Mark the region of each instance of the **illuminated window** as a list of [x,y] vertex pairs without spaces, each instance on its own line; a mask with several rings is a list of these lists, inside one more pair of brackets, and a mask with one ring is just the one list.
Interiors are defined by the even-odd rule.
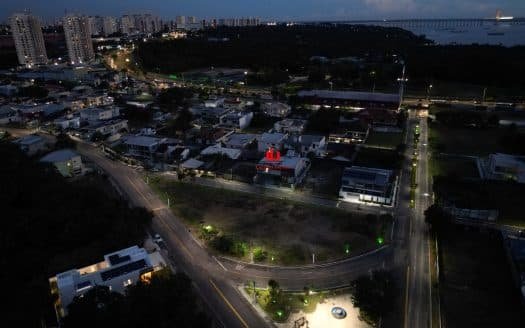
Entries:
[[123,285],[125,286],[123,287],[126,287],[132,284],[132,280],[131,279],[127,279],[129,280],[124,281]]

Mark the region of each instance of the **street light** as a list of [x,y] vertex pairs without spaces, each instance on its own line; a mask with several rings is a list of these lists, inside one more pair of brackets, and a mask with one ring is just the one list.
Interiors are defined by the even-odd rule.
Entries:
[[431,83],[427,88],[427,100],[429,100],[431,89],[432,91],[433,86]]

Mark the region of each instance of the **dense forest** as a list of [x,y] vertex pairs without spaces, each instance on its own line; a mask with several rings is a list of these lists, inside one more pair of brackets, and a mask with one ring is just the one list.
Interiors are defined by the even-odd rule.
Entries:
[[104,183],[95,183],[100,177],[86,177],[79,181],[71,182],[64,180],[52,166],[41,164],[35,159],[26,158],[14,145],[4,141],[0,143],[0,204],[2,204],[2,229],[0,229],[1,265],[1,278],[4,283],[4,292],[8,297],[8,302],[4,306],[3,327],[38,327],[43,318],[52,318],[54,314],[50,302],[48,278],[60,272],[98,262],[102,259],[104,254],[130,246],[142,243],[146,227],[151,221],[152,215],[143,208],[130,208],[126,202],[112,195]]
[[423,37],[398,28],[325,24],[306,26],[299,25],[290,27],[282,26],[238,27],[233,28],[223,27],[204,31],[198,35],[185,40],[155,41],[140,44],[135,54],[146,70],[171,73],[209,67],[245,67],[257,71],[265,69],[282,70],[298,74],[308,74],[311,57],[316,56],[335,58],[354,56],[366,59],[367,62],[385,62],[392,61],[395,55],[404,59],[411,79],[428,81],[437,80],[472,83],[490,86],[525,86],[525,62],[525,47],[506,48],[501,46],[477,45],[456,45],[438,46]]

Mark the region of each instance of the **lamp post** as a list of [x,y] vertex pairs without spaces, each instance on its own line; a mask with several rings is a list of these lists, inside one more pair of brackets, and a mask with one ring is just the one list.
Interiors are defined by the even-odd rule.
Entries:
[[431,83],[427,88],[427,101],[429,100],[431,89],[432,91],[433,86]]

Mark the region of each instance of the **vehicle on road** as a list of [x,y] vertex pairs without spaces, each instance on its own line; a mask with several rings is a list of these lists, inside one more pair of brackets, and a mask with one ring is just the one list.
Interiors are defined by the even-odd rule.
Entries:
[[153,241],[158,244],[162,242],[163,242],[163,240],[161,236],[158,233],[153,236]]
[[337,319],[344,319],[347,315],[346,311],[343,308],[339,307],[333,307],[331,311],[333,317],[334,317]]

